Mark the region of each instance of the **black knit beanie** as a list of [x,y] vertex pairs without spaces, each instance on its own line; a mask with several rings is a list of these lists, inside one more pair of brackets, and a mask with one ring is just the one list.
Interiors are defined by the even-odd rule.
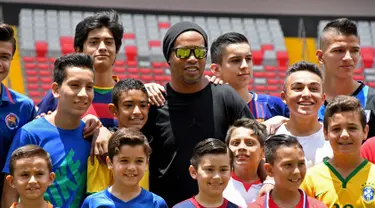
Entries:
[[208,47],[208,39],[207,35],[203,29],[198,25],[192,22],[188,22],[184,21],[176,24],[171,27],[170,28],[167,32],[163,40],[163,53],[166,60],[168,61],[169,59],[170,54],[174,45],[174,43],[178,36],[184,32],[189,31],[195,31],[199,33],[203,36],[205,43],[205,47]]

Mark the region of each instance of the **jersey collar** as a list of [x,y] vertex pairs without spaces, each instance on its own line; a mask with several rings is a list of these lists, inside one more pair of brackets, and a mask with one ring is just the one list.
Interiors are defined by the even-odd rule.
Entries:
[[14,101],[11,94],[9,90],[5,85],[1,83],[2,92],[1,93],[1,102],[5,101],[14,104]]

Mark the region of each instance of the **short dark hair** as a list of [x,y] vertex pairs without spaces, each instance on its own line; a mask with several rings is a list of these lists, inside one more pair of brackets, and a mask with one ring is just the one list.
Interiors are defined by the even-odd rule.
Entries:
[[227,132],[225,141],[227,146],[229,146],[233,131],[238,128],[242,127],[253,130],[255,135],[261,146],[262,147],[264,146],[264,142],[268,135],[266,126],[263,124],[254,119],[245,118],[241,118],[241,119],[236,120],[233,124],[228,130]]
[[12,155],[11,153],[10,164],[10,174],[13,175],[15,171],[16,167],[15,166],[17,160],[34,157],[38,157],[43,159],[46,161],[49,172],[52,172],[52,162],[49,153],[45,151],[42,147],[35,145],[26,145],[21,147],[20,147],[13,151]]
[[340,35],[350,36],[353,35],[357,37],[358,37],[357,27],[356,23],[346,18],[337,18],[339,19],[335,19],[327,23],[322,32],[320,38],[320,48],[322,49],[326,41],[326,39],[325,34],[328,32],[333,31],[339,34]]
[[286,73],[286,75],[284,81],[284,91],[285,91],[287,79],[288,79],[290,75],[296,72],[303,71],[307,71],[312,73],[315,74],[320,77],[323,82],[323,76],[321,71],[317,65],[315,64],[303,61],[301,61],[294,64],[290,67]]
[[352,111],[357,112],[360,118],[361,125],[363,129],[365,128],[366,124],[366,117],[365,112],[360,103],[358,99],[352,96],[341,95],[337,95],[339,96],[334,97],[332,101],[329,102],[325,110],[323,123],[324,129],[326,132],[328,130],[329,118],[330,118],[336,113],[347,112]]
[[83,51],[83,47],[84,43],[87,39],[89,32],[95,29],[99,29],[104,27],[108,28],[111,32],[113,36],[115,43],[116,48],[116,52],[118,52],[120,48],[122,43],[122,39],[124,31],[123,26],[119,22],[119,16],[117,12],[113,10],[109,10],[111,11],[106,11],[98,13],[92,16],[87,17],[78,23],[75,30],[74,44],[74,48],[81,52]]
[[112,102],[117,108],[118,106],[118,101],[122,93],[131,90],[139,90],[143,92],[146,96],[148,100],[148,96],[147,91],[144,84],[139,80],[138,80],[131,78],[126,78],[128,79],[121,80],[115,84],[115,85],[112,92]]
[[235,32],[230,32],[219,36],[217,39],[212,42],[210,50],[211,56],[211,62],[214,63],[219,64],[222,62],[223,54],[225,51],[227,46],[231,44],[236,44],[245,43],[249,44],[248,40],[243,34]]
[[57,58],[54,64],[54,70],[53,74],[54,80],[60,87],[66,77],[66,68],[69,67],[79,67],[86,68],[94,72],[93,65],[93,58],[90,56],[86,54],[81,53],[78,53],[74,54],[70,54]]
[[14,32],[13,28],[9,25],[8,24],[0,23],[0,41],[9,42],[11,43],[13,48],[12,54],[13,56],[16,50],[16,40],[14,36]]
[[119,153],[122,146],[127,145],[134,147],[139,145],[143,146],[145,154],[146,154],[147,158],[150,156],[151,152],[151,148],[149,144],[145,135],[138,130],[137,130],[133,128],[120,128],[113,134],[109,140],[108,147],[108,155],[111,161],[113,161],[113,157],[117,155]]
[[277,149],[278,149],[283,146],[286,147],[291,147],[295,146],[303,150],[303,148],[295,136],[288,135],[284,134],[281,134],[277,135],[273,135],[266,139],[264,147],[264,151],[265,155],[266,163],[273,164],[276,159],[277,155],[276,154]]
[[222,154],[229,154],[230,160],[230,167],[232,167],[234,157],[232,152],[227,146],[225,143],[218,139],[212,138],[208,138],[198,143],[193,150],[192,156],[190,161],[192,166],[196,169],[198,169],[198,165],[202,157],[208,154],[213,154],[217,155]]

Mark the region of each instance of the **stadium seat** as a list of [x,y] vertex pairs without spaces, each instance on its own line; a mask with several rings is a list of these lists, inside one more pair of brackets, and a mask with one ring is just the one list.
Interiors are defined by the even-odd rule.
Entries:
[[31,56],[24,56],[23,59],[24,62],[34,62],[35,60],[35,58]]
[[125,73],[125,68],[123,67],[114,67],[113,70],[114,72],[119,74],[124,73]]
[[28,93],[30,97],[40,97],[41,95],[42,94],[38,91],[29,91]]
[[49,77],[53,76],[52,75],[52,72],[48,70],[43,70],[45,71],[41,71],[39,72],[40,76]]
[[165,70],[161,68],[155,68],[154,70],[153,68],[153,73],[159,75],[160,75],[164,74]]
[[53,82],[52,77],[40,77],[41,82],[44,83],[52,83]]
[[141,75],[140,79],[146,83],[148,83],[153,81],[153,76],[149,75]]
[[39,84],[27,84],[26,86],[27,90],[35,90],[39,88]]
[[277,51],[276,54],[277,59],[278,63],[278,67],[279,66],[287,67],[289,64],[288,55],[287,51]]
[[123,60],[116,60],[115,62],[115,66],[120,67],[124,67],[125,65],[125,61]]
[[256,65],[262,65],[263,58],[263,54],[262,51],[257,51],[253,50],[252,53],[253,64]]
[[135,34],[133,33],[124,33],[123,35],[123,39],[129,39],[133,40],[136,39]]
[[35,44],[35,52],[37,57],[45,57],[48,51],[48,46],[47,42],[43,41],[36,41]]
[[141,68],[140,67],[139,72],[144,75],[148,75],[151,74],[152,70],[149,68]]
[[126,71],[131,74],[138,74],[139,73],[139,69],[134,67],[130,67],[132,68],[128,68]]
[[25,66],[25,70],[34,69],[36,69],[36,64],[34,63],[27,63],[23,66]]
[[47,91],[51,89],[51,84],[42,84],[41,88],[45,91]]
[[29,76],[37,76],[38,75],[38,71],[33,69],[27,69],[29,70],[25,70],[26,75]]
[[26,79],[28,83],[37,83],[39,79],[40,78],[36,77],[32,76],[34,77],[27,77]]

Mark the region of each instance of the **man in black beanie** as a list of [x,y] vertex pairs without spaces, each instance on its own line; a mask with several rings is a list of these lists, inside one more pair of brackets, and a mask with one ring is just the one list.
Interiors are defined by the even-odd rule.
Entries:
[[215,85],[209,82],[203,75],[207,53],[207,36],[204,30],[195,23],[187,22],[181,22],[172,26],[165,35],[163,42],[163,53],[170,66],[171,76],[171,82],[166,85],[166,103],[161,107],[151,106],[148,121],[142,131],[151,136],[150,144],[153,152],[150,158],[150,190],[164,198],[170,207],[198,193],[197,183],[191,177],[188,170],[193,149],[198,142],[208,138],[216,138],[224,141],[227,129],[236,120],[242,117],[253,118],[246,104],[234,89],[227,85]]

